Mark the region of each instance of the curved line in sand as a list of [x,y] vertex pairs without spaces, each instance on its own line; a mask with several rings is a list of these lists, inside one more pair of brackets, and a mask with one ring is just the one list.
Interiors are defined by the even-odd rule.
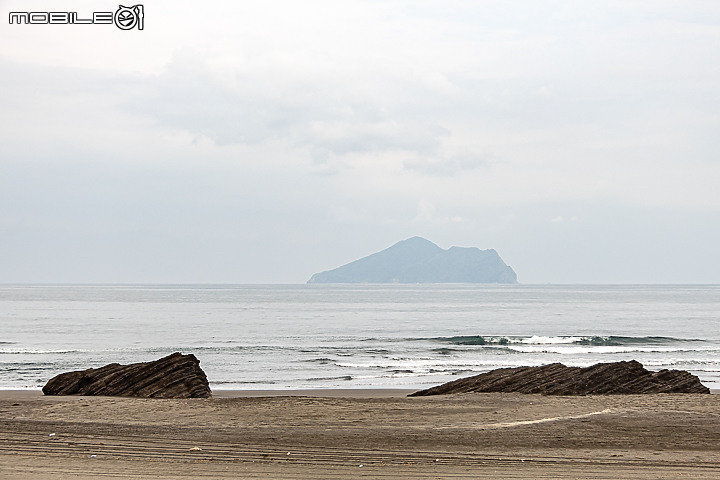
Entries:
[[488,424],[482,425],[482,428],[488,428],[492,429],[507,428],[518,426],[537,424],[558,421],[580,419],[598,415],[612,413],[613,409],[606,409],[601,411],[591,412],[586,414],[565,416],[544,418],[533,420],[500,423]]

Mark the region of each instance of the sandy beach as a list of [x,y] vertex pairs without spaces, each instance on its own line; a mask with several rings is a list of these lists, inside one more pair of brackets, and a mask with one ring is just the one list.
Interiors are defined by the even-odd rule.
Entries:
[[35,391],[0,391],[0,476],[4,479],[79,479],[102,478],[134,479],[245,478],[625,478],[720,478],[720,395],[668,395],[556,397],[514,394],[469,394],[406,399],[404,390],[326,390],[316,391],[216,392],[214,399],[171,400],[95,397],[45,397]]

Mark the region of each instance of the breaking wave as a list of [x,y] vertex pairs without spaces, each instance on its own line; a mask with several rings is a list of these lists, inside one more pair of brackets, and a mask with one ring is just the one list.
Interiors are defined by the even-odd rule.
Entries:
[[652,346],[685,344],[692,343],[704,343],[704,340],[696,339],[687,339],[658,336],[631,337],[627,336],[490,336],[468,335],[464,336],[438,337],[421,340],[435,341],[455,345],[470,346],[474,345],[481,346],[533,345],[571,345],[594,346],[633,346],[652,345]]

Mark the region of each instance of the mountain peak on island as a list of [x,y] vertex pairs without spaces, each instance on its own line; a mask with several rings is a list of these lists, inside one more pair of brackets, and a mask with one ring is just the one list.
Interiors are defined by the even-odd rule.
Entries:
[[494,249],[482,250],[475,247],[452,247],[446,250],[424,238],[416,236],[397,243],[386,249],[332,270],[314,274],[307,283],[501,283],[510,284],[517,283],[517,278],[513,269],[505,264]]

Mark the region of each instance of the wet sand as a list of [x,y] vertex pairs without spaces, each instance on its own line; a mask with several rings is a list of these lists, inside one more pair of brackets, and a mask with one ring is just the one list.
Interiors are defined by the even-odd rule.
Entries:
[[168,400],[96,397],[44,397],[38,392],[0,391],[0,479],[79,479],[102,478],[130,479],[251,478],[597,478],[720,478],[720,395],[670,395],[554,397],[514,394],[470,394],[432,397],[405,398],[405,390],[328,390],[314,391],[216,392],[214,399]]

